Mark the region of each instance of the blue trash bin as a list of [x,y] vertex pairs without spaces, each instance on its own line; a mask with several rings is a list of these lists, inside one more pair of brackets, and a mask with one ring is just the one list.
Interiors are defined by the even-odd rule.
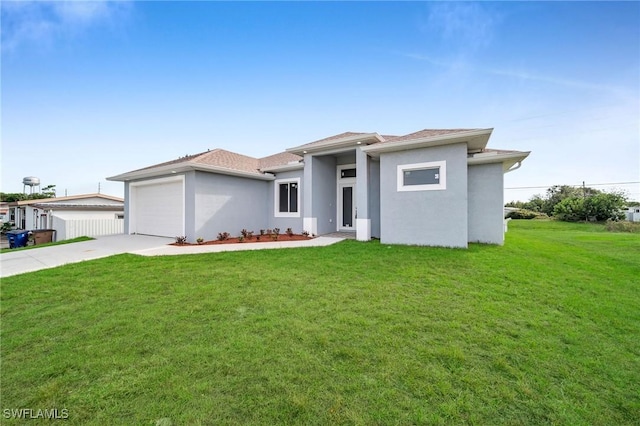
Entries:
[[27,245],[29,231],[25,230],[13,230],[6,233],[9,243],[9,248],[11,249],[15,248],[24,247]]

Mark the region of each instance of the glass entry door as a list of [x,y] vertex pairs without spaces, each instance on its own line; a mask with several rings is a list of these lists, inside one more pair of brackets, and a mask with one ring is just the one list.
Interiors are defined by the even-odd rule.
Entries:
[[339,210],[339,216],[338,220],[339,230],[350,230],[354,229],[356,216],[355,201],[355,184],[340,184],[339,199],[340,203]]

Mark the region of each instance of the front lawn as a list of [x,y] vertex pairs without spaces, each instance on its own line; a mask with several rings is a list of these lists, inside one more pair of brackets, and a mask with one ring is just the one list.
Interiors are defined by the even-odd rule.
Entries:
[[602,424],[638,424],[640,409],[640,235],[609,233],[600,225],[511,220],[505,247],[473,245],[467,250],[397,246],[347,241],[328,247],[235,252],[150,258],[132,255],[120,255],[2,279],[1,303],[1,414],[6,423],[6,409],[67,409],[69,424],[240,424]]

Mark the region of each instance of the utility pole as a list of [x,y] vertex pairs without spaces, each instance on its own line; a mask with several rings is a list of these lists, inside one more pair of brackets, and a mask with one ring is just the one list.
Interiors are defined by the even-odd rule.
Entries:
[[102,183],[98,182],[98,194],[100,194],[101,188],[101,184]]

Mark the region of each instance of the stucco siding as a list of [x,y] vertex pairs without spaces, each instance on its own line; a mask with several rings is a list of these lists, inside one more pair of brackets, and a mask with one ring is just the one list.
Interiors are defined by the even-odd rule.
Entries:
[[126,181],[124,183],[124,234],[130,234],[130,228],[131,198],[130,182]]
[[482,165],[469,166],[468,175],[468,187],[469,191],[468,206],[468,224],[469,242],[477,242],[495,244],[503,244],[504,240],[503,205],[503,173],[502,164],[486,164]]
[[207,175],[203,173],[194,171],[190,171],[185,173],[184,197],[185,205],[184,207],[185,233],[188,242],[195,242],[199,236],[197,230],[196,202],[197,184],[197,180],[198,174]]
[[371,221],[371,236],[375,238],[380,238],[380,162],[371,160],[369,164],[370,173],[369,174],[370,179],[369,186],[369,214]]
[[[467,227],[467,148],[466,143],[396,152],[382,153],[380,159],[380,206],[381,242],[392,244],[408,244],[453,247],[467,247],[468,238]],[[422,191],[398,191],[397,182],[397,166],[436,161],[446,161],[446,189]]]
[[201,237],[206,240],[215,239],[219,232],[227,232],[236,237],[243,228],[257,232],[268,224],[268,210],[267,212],[269,182],[239,177],[199,172],[195,172],[195,230],[193,236],[187,235],[189,240]]
[[317,233],[320,235],[336,231],[336,166],[336,158],[333,156],[315,156],[311,158],[313,162],[312,169],[312,210],[311,217],[317,218]]
[[342,154],[336,156],[336,165],[340,165],[355,164],[356,162],[356,156],[354,151]]
[[[299,200],[298,204],[299,212],[299,217],[275,217],[275,203],[276,195],[275,181],[268,182],[268,192],[267,196],[268,202],[267,209],[269,221],[262,229],[267,228],[273,229],[278,227],[283,234],[287,228],[291,228],[296,235],[303,231],[304,203],[305,196],[304,189],[304,173],[302,169],[293,171],[277,173],[276,180],[287,179],[300,179],[300,183],[298,187],[299,195]],[[259,228],[254,231],[258,232]]]

